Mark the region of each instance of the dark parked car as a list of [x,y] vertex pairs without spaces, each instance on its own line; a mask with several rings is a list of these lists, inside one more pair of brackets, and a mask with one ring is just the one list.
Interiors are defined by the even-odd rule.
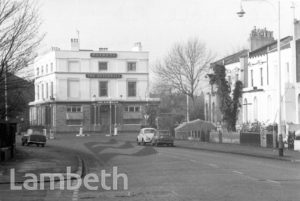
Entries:
[[155,133],[152,139],[151,145],[156,146],[164,144],[170,146],[174,146],[174,139],[171,135],[171,133],[167,130],[159,130],[159,131]]
[[22,140],[22,146],[26,145],[29,146],[31,144],[37,144],[35,145],[44,147],[46,143],[46,136],[39,134],[30,134],[28,135],[24,135],[21,140]]

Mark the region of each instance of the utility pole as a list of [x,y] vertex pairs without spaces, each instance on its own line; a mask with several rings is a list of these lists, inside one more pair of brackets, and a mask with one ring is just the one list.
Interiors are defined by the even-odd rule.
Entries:
[[8,119],[8,97],[7,82],[7,63],[4,64],[5,72],[4,70],[4,75],[5,89],[4,88],[5,92],[5,120],[7,123]]
[[188,123],[189,121],[189,97],[190,96],[186,95],[186,100],[187,106],[186,110],[187,114],[185,115],[187,115],[186,119]]

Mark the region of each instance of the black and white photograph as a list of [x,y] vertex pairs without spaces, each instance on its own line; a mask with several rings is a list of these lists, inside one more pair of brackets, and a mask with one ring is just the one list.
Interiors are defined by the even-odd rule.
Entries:
[[0,201],[234,201],[300,201],[300,0],[46,0],[0,0]]

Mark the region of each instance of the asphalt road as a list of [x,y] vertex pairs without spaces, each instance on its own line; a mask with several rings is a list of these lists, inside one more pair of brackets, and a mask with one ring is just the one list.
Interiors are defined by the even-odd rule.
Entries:
[[[36,192],[26,192],[20,193],[21,197],[15,195],[14,199],[10,199],[6,196],[0,195],[0,200],[73,200],[131,200],[144,201],[153,200],[158,201],[162,200],[183,201],[187,200],[220,201],[252,201],[256,200],[273,201],[296,201],[300,200],[300,164],[282,161],[220,153],[203,151],[183,149],[176,147],[165,147],[137,146],[134,141],[136,136],[133,134],[131,135],[112,137],[103,137],[93,136],[78,138],[68,135],[50,142],[48,146],[67,149],[79,155],[84,160],[86,173],[95,173],[100,177],[103,170],[107,173],[112,173],[114,167],[118,167],[118,173],[125,173],[128,178],[128,190],[124,190],[122,179],[118,179],[118,190],[114,191],[108,191],[103,189],[99,183],[99,190],[88,190],[83,186],[77,190],[71,191],[63,190]],[[107,186],[112,186],[112,179],[107,178],[106,183]]]

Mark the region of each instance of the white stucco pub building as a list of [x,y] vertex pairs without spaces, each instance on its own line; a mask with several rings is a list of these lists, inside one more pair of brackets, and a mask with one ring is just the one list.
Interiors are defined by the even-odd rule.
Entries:
[[149,96],[149,53],[142,50],[141,43],[136,43],[134,47],[131,51],[110,51],[106,48],[101,48],[97,51],[79,49],[79,39],[71,39],[71,50],[61,50],[58,48],[52,48],[52,50],[38,57],[34,63],[35,75],[35,100],[30,103],[30,124],[43,126],[47,129],[56,132],[78,132],[80,128],[88,132],[109,133],[115,126],[120,131],[129,131],[138,130],[145,121],[146,113],[146,107],[159,104],[159,99],[151,99]]

